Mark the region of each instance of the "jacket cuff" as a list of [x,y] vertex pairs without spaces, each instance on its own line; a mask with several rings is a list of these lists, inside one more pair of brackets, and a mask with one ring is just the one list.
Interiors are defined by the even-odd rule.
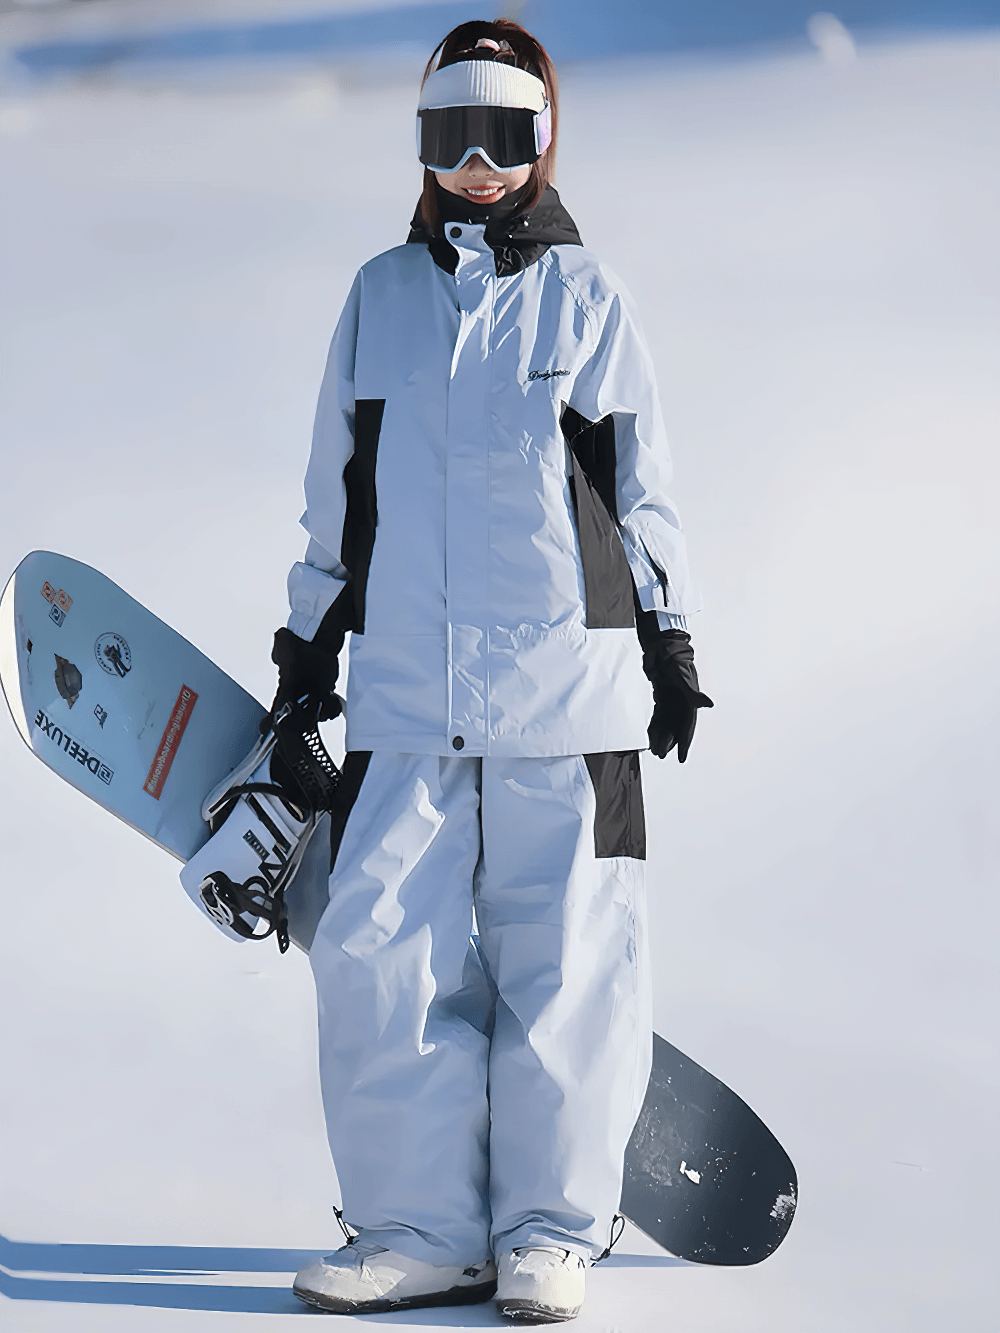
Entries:
[[306,563],[298,562],[292,568],[288,577],[288,590],[291,612],[287,624],[288,629],[302,639],[312,641],[327,612],[345,587],[346,581]]

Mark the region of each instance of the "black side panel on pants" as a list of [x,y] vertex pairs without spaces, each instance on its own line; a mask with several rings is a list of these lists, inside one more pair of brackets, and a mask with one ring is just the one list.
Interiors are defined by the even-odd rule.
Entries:
[[334,806],[331,812],[331,873],[335,865],[348,819],[360,792],[371,757],[371,752],[355,751],[346,754],[342,770],[341,779],[337,787]]
[[588,754],[583,756],[595,791],[597,806],[595,821],[595,854],[598,859],[622,856],[646,860],[646,838],[639,752],[633,751]]
[[385,400],[357,400],[355,406],[354,451],[344,470],[346,506],[340,559],[351,575],[350,587],[353,604],[353,623],[349,627],[358,633],[364,633],[366,585],[377,525],[376,460]]
[[616,520],[615,483],[616,456],[614,419],[610,415],[595,423],[588,422],[573,409],[564,408],[561,425],[573,456],[573,473],[570,486],[576,517],[585,585],[587,629],[631,628],[635,625],[632,578]]

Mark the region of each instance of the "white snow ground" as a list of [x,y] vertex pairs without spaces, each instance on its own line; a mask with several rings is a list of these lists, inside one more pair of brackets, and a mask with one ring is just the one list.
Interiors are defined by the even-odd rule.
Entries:
[[[786,1244],[760,1268],[727,1271],[678,1265],[633,1230],[593,1277],[579,1332],[861,1333],[998,1327],[991,1261],[996,1182],[989,810],[995,794],[996,572],[988,520],[996,517],[996,40],[982,36],[861,45],[856,62],[793,53],[566,70],[560,186],[587,242],[625,277],[643,309],[678,458],[678,487],[708,608],[694,630],[704,684],[716,699],[688,763],[646,766],[657,1029],[737,1089],[775,1130],[798,1166],[802,1203]],[[345,69],[220,82],[90,81],[0,99],[3,190],[4,398],[1,575],[33,547],[53,547],[98,566],[197,643],[264,701],[271,696],[270,634],[284,616],[284,572],[300,552],[300,482],[327,340],[356,265],[404,236],[420,177],[412,156],[413,74],[384,88]],[[322,1131],[307,960],[225,942],[188,905],[169,859],[51,777],[2,720],[2,1235],[0,1319],[9,1332],[285,1328],[299,1315],[285,1289],[299,1251],[333,1249],[335,1182]],[[374,1318],[403,1327],[493,1327],[490,1308]],[[203,1247],[271,1247],[243,1259]]]

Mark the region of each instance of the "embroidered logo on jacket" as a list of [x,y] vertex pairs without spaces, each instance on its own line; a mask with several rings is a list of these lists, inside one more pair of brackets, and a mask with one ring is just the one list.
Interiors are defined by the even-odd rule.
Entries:
[[541,380],[545,380],[556,377],[566,376],[572,373],[567,369],[555,369],[551,370],[533,370],[528,373],[528,381]]

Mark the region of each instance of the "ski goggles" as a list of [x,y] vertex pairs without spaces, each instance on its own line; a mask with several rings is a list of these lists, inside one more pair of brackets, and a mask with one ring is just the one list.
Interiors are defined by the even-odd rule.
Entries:
[[417,147],[419,160],[433,172],[446,174],[456,172],[477,152],[493,170],[505,172],[533,164],[551,144],[551,113],[548,104],[538,114],[528,109],[493,106],[461,106],[427,109],[417,112]]
[[448,174],[456,172],[477,152],[493,170],[504,172],[535,163],[552,142],[551,108],[545,98],[544,82],[526,71],[491,61],[468,61],[448,66],[431,74],[423,86],[417,113],[417,148],[419,160],[433,172]]

